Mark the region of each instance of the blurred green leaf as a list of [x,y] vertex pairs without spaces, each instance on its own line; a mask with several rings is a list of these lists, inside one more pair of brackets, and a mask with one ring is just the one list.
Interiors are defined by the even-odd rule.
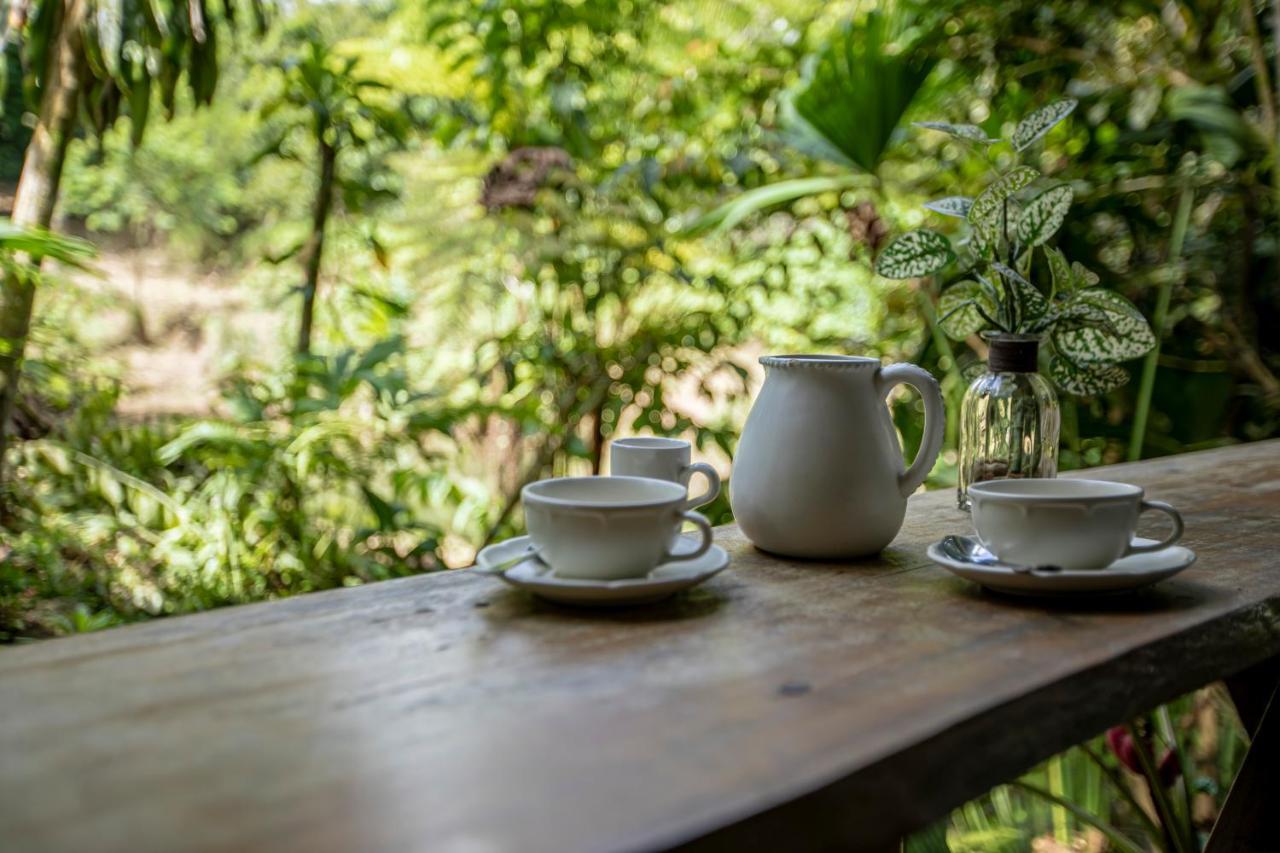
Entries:
[[803,82],[784,101],[785,119],[796,134],[835,162],[854,166],[874,175],[902,119],[917,98],[936,61],[924,48],[907,12],[900,5],[892,12],[872,11],[861,20],[836,29],[816,55],[805,62]]
[[1172,120],[1191,124],[1199,133],[1205,152],[1228,168],[1232,168],[1249,152],[1259,147],[1262,142],[1258,134],[1232,102],[1230,96],[1219,86],[1186,85],[1169,89],[1165,99],[1165,109]]
[[842,175],[828,177],[806,178],[779,182],[744,192],[728,202],[702,215],[683,229],[681,233],[685,236],[696,236],[712,230],[721,231],[730,230],[754,213],[782,204],[819,193],[836,191],[867,185],[866,177],[859,175]]

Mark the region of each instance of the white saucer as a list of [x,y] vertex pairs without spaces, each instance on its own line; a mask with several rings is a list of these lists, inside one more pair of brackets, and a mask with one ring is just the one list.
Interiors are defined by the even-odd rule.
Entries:
[[[1006,568],[979,564],[953,558],[942,553],[937,542],[928,548],[927,555],[933,561],[955,574],[998,592],[1025,595],[1068,595],[1127,591],[1153,584],[1177,574],[1194,563],[1197,557],[1189,548],[1175,545],[1157,552],[1131,555],[1120,559],[1101,570],[1066,570],[1050,574],[1022,574]],[[1148,544],[1155,540],[1135,538],[1135,543]]]
[[[722,547],[713,544],[707,552],[697,559],[661,564],[648,575],[638,578],[602,581],[556,577],[550,567],[535,559],[527,559],[496,575],[511,585],[556,602],[588,606],[613,606],[651,603],[703,582],[723,570],[729,564],[729,555]],[[484,570],[513,558],[529,547],[529,537],[520,536],[486,547],[476,557],[476,568]],[[690,537],[689,542],[696,548],[697,541]]]

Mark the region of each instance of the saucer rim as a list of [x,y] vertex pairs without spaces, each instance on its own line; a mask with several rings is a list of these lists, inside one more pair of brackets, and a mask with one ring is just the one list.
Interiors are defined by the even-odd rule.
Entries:
[[[594,590],[629,590],[637,593],[673,584],[692,585],[703,582],[726,569],[731,561],[729,553],[721,546],[713,542],[705,553],[694,560],[661,563],[642,577],[610,579],[568,578],[555,576],[552,566],[534,576],[508,577],[509,574],[533,561],[532,556],[494,575],[514,586],[527,588],[536,585],[567,589]],[[521,535],[487,546],[476,554],[475,568],[486,570],[481,558],[484,553],[504,548],[518,547],[529,540],[528,535]],[[663,577],[653,574],[666,567],[686,567],[690,568],[688,572]],[[703,561],[708,563],[707,568],[695,569],[696,564]]]
[[[1132,591],[1171,578],[1195,564],[1198,558],[1195,551],[1184,545],[1176,544],[1159,552],[1126,555],[1100,569],[1068,570],[1046,575],[1024,575],[1003,567],[983,565],[957,560],[940,552],[940,541],[927,546],[926,555],[930,561],[956,576],[997,592],[1022,595],[1093,595]],[[1112,567],[1128,559],[1138,558],[1144,561],[1168,553],[1168,560],[1140,570],[1111,571]],[[1074,586],[1092,581],[1093,588]]]
[[[1173,564],[1136,570],[1126,567],[1117,572],[1113,568],[1126,561],[1152,560],[1166,554],[1170,557],[1179,552],[1185,552],[1185,556],[1180,558],[1179,572],[1195,563],[1198,557],[1194,550],[1184,545],[1176,543],[1158,551],[1124,555],[1101,567],[1086,569],[1064,569],[1048,574],[1023,575],[1005,567],[987,565],[959,560],[941,553],[940,548],[942,540],[930,544],[926,552],[927,556],[936,563],[952,566],[959,566],[968,571],[981,571],[993,576],[1012,577],[1031,577],[1039,579],[1094,578],[1106,573],[1113,577],[1123,576],[1137,578],[1173,570]],[[1140,544],[1155,544],[1158,540],[1135,536],[1134,541]]]

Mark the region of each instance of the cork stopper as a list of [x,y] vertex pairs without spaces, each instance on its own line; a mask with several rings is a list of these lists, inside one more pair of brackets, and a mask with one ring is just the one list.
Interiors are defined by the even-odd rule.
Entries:
[[1026,336],[1002,336],[993,336],[989,339],[988,370],[993,373],[1032,373],[1037,371],[1038,338]]

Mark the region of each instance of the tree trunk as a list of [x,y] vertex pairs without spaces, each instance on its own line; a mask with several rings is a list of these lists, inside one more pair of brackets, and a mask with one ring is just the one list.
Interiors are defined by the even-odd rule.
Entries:
[[336,163],[336,148],[324,141],[322,134],[319,144],[320,166],[320,178],[314,205],[312,230],[304,254],[305,274],[302,309],[296,353],[300,355],[310,354],[315,301],[325,237],[325,231],[331,207]]
[[[51,223],[58,193],[67,146],[75,129],[82,57],[80,32],[85,10],[84,0],[57,2],[51,44],[48,54],[38,119],[26,151],[14,201],[12,220],[16,225],[48,228]],[[9,274],[0,279],[0,484],[4,481],[4,460],[18,388],[18,381],[31,320],[35,291],[33,275]]]

